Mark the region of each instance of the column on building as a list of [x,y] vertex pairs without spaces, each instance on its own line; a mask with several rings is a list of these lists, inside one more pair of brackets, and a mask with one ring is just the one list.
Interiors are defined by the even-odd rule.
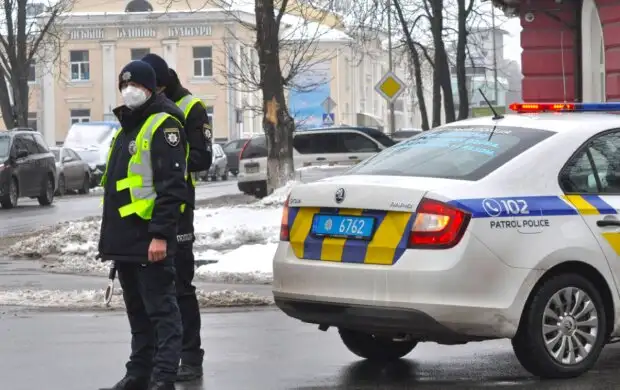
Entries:
[[177,54],[179,41],[175,38],[176,39],[166,39],[162,40],[163,54],[164,59],[167,63],[169,67],[176,70],[177,66]]
[[41,108],[42,112],[41,117],[41,123],[39,129],[42,133],[45,140],[48,145],[52,146],[56,144],[56,129],[55,88],[56,84],[54,78],[54,64],[48,60],[46,62],[45,58],[53,58],[50,56],[42,55],[39,67],[43,75],[40,86],[41,102]]
[[103,116],[105,118],[109,116],[117,105],[116,99],[117,99],[118,82],[115,63],[116,63],[116,41],[101,41],[102,51],[102,72]]

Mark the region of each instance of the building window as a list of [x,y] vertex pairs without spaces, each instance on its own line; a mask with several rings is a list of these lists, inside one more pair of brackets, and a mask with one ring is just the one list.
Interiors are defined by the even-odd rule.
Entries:
[[212,49],[209,45],[204,47],[193,47],[194,69],[194,77],[211,77],[213,74],[212,53]]
[[70,110],[70,116],[71,124],[90,122],[90,109],[74,109]]
[[77,50],[73,51],[70,51],[70,63],[71,81],[85,81],[90,80],[89,63],[89,52],[86,50]]
[[150,49],[146,48],[134,48],[136,49],[131,49],[131,60],[140,60],[145,56],[150,53]]
[[36,68],[34,60],[32,60],[29,65],[28,76],[28,82],[35,82],[36,80]]
[[29,112],[28,115],[28,127],[33,129],[36,130],[37,130],[37,113],[35,112]]

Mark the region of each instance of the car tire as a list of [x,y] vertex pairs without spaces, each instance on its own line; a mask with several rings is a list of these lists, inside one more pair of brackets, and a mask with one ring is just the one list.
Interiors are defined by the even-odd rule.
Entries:
[[65,175],[60,175],[58,181],[58,187],[56,190],[56,192],[57,196],[61,196],[65,195],[66,191],[66,182],[64,176]]
[[531,301],[524,310],[516,336],[512,340],[513,349],[517,358],[523,367],[533,375],[547,379],[561,379],[577,377],[590,370],[597,360],[608,338],[605,307],[599,291],[592,282],[580,275],[569,273],[555,276],[547,280],[534,291]]
[[339,328],[339,334],[346,347],[353,353],[358,356],[369,360],[383,362],[395,361],[409,354],[417,345],[418,341],[397,341],[388,337],[380,337],[369,333],[341,328]]
[[266,182],[261,182],[257,187],[254,192],[254,196],[257,198],[261,199],[267,196],[268,195],[267,186],[267,182],[265,181]]
[[78,190],[78,193],[81,194],[88,194],[90,191],[90,175],[86,174],[85,173],[84,181],[82,185],[82,188]]
[[10,182],[8,190],[6,194],[0,198],[0,205],[5,209],[10,209],[16,207],[18,202],[19,196],[19,186],[16,178],[12,178]]
[[54,183],[53,178],[48,176],[45,183],[44,188],[41,189],[42,193],[36,198],[41,206],[48,206],[53,203],[54,195]]
[[221,180],[224,181],[228,180],[228,171],[229,171],[227,166],[226,166],[223,171],[222,175],[221,176]]

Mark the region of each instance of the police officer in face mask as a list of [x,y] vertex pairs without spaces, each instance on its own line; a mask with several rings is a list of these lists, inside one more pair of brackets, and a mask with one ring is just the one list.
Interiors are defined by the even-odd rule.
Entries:
[[[190,199],[187,209],[182,217],[178,237],[178,249],[175,261],[177,273],[177,284],[178,304],[181,312],[183,327],[183,345],[177,381],[187,381],[196,379],[203,376],[203,360],[204,352],[201,346],[201,339],[200,335],[201,321],[198,302],[196,296],[195,287],[192,283],[194,275],[195,263],[193,252],[194,232],[193,223],[194,215],[193,208],[195,200],[195,182],[192,177],[188,182],[189,195]],[[149,54],[141,59],[150,64],[156,72],[158,90],[170,99],[170,104],[177,106],[181,109],[185,123],[185,131],[187,135],[190,151],[188,162],[188,171],[191,175],[201,171],[208,171],[212,161],[211,150],[211,127],[204,103],[198,98],[191,95],[189,91],[182,87],[175,72],[169,68],[164,59],[155,54]]]
[[174,260],[177,244],[176,236],[180,218],[188,198],[186,162],[188,150],[182,124],[166,106],[165,97],[156,94],[156,77],[151,65],[141,61],[133,61],[124,67],[119,76],[119,87],[125,104],[113,110],[122,127],[113,138],[103,179],[104,197],[99,253],[102,260],[113,260],[117,268],[132,335],[130,359],[126,366],[126,376],[109,390],[173,390],[180,358],[182,339],[181,317],[176,298]]

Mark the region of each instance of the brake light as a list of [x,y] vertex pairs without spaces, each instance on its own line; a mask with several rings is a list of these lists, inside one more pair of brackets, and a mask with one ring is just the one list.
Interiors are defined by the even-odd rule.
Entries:
[[240,161],[243,157],[243,154],[247,147],[250,141],[251,140],[247,140],[244,144],[239,154],[239,159]]
[[290,196],[289,194],[284,204],[281,222],[280,239],[280,241],[289,241],[290,237],[289,232],[288,220],[289,212],[289,208],[288,204]]
[[446,249],[456,246],[461,240],[469,222],[471,215],[459,209],[439,201],[423,198],[416,211],[416,218],[411,230],[409,240],[409,248],[435,249]]

